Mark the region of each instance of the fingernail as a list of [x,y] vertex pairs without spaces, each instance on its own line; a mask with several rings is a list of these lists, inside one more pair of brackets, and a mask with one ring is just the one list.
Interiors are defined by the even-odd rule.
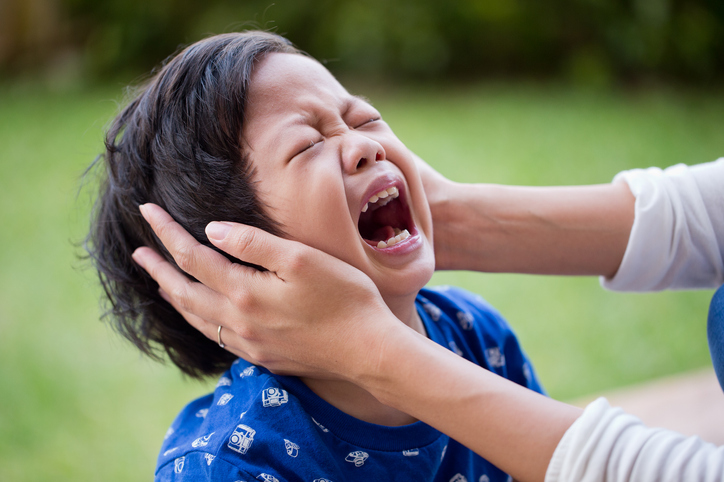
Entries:
[[144,218],[145,220],[146,218],[146,211],[145,213],[146,208],[145,204],[141,204],[140,206],[139,204],[139,210]]
[[139,249],[136,249],[132,254],[132,259],[139,265],[143,268],[145,269],[145,267],[143,263],[143,259],[141,254],[139,253]]
[[219,241],[223,240],[231,229],[231,226],[225,223],[217,222],[210,222],[207,226],[205,231],[209,239],[213,239]]

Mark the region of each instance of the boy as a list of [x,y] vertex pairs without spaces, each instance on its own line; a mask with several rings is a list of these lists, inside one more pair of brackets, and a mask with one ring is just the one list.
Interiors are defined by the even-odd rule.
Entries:
[[246,480],[285,481],[399,480],[474,481],[507,480],[507,475],[435,429],[381,403],[362,389],[346,381],[278,376],[229,354],[192,329],[157,293],[154,282],[129,258],[134,249],[145,244],[163,251],[136,209],[147,201],[161,205],[199,241],[208,243],[202,229],[215,218],[253,225],[318,248],[360,269],[373,280],[391,311],[408,326],[476,363],[532,389],[542,391],[509,326],[481,299],[454,288],[422,290],[434,271],[431,217],[412,155],[369,103],[348,93],[321,64],[297,51],[285,39],[269,33],[248,32],[213,37],[192,45],[172,59],[118,117],[108,133],[106,158],[108,181],[102,186],[89,245],[113,308],[112,313],[119,329],[145,352],[153,354],[154,344],[160,344],[183,371],[195,377],[223,372],[214,393],[188,404],[169,429],[158,460],[156,480]]

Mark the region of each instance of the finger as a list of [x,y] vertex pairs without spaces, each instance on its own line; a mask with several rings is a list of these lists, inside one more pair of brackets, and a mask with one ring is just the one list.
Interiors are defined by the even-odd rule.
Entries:
[[201,244],[192,236],[164,210],[155,204],[149,203],[139,206],[141,213],[182,270],[194,277],[210,288],[218,292],[224,292],[225,287],[242,285],[239,275],[252,274],[258,270],[233,263],[219,253]]
[[220,337],[219,326],[227,329],[223,331],[223,337],[224,349],[254,364],[259,364],[252,356],[241,348],[244,340],[233,331],[226,326],[209,322],[194,314],[185,310],[177,304],[173,298],[167,293],[163,289],[159,289],[160,296],[175,308],[184,318],[187,322],[209,339],[218,343]]
[[186,310],[169,295],[163,288],[159,288],[159,295],[166,301],[178,312],[182,315],[187,322],[207,337],[211,338],[210,332],[217,326],[194,314]]
[[178,310],[194,314],[202,319],[213,321],[223,318],[221,310],[226,300],[224,296],[200,283],[192,281],[157,253],[148,247],[139,247],[132,255],[133,259],[158,283],[160,288],[173,300],[172,305]]
[[[260,229],[242,224],[226,222],[211,222],[206,229],[206,233],[209,239],[215,246],[237,258],[256,265],[262,266],[273,273],[281,273],[291,266],[297,266],[300,258],[307,254],[318,251],[295,241],[281,238]],[[319,254],[325,255],[320,250]]]

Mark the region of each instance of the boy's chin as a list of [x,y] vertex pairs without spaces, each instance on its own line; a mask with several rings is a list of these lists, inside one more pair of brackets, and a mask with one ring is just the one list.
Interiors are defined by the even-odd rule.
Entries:
[[413,271],[406,270],[402,276],[391,276],[376,280],[377,287],[384,299],[393,298],[400,298],[408,296],[414,300],[420,290],[428,284],[431,279],[434,272],[434,259],[430,262],[420,263],[420,265],[415,267]]

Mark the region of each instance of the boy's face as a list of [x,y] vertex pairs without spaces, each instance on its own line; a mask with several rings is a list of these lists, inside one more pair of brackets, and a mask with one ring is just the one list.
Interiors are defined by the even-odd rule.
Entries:
[[397,138],[375,109],[366,102],[349,94],[321,64],[302,55],[273,53],[266,56],[255,68],[249,88],[243,135],[255,173],[256,188],[268,211],[290,238],[326,252],[360,269],[375,282],[383,297],[415,294],[430,278],[434,270],[431,215],[411,152]]

